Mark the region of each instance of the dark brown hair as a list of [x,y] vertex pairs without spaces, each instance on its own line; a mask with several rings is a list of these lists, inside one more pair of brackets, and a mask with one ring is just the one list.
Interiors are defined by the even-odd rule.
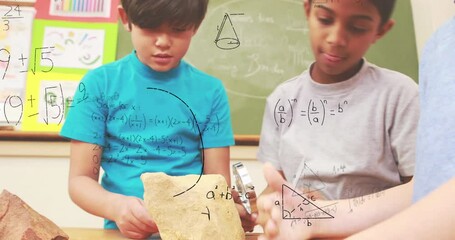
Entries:
[[[377,9],[380,15],[381,19],[381,24],[385,24],[391,17],[396,1],[397,0],[325,0],[328,1],[333,1],[331,2],[338,1],[351,1],[354,3],[360,4],[364,1],[368,1],[374,5]],[[312,2],[312,0],[310,0],[310,5]]]
[[194,27],[199,27],[207,11],[208,0],[121,0],[121,3],[128,17],[129,22],[141,28],[153,29],[165,23],[175,27],[183,28]]

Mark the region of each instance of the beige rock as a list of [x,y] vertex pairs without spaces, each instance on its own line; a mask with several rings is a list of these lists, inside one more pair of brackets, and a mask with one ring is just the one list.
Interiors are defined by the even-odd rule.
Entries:
[[66,240],[69,238],[67,234],[63,232],[60,228],[48,219],[35,211],[17,196],[5,190],[0,195],[0,239],[5,240]]
[[202,175],[198,182],[199,175],[192,175],[173,177],[167,175],[163,173],[146,173],[141,176],[144,186],[144,200],[148,210],[156,222],[163,240],[204,240],[208,239],[227,240],[236,240],[245,239],[245,234],[241,225],[240,218],[228,186],[222,175]]

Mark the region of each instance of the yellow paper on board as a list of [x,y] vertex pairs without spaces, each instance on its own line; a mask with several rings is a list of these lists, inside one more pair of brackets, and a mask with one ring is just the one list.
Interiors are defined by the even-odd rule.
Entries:
[[69,111],[74,93],[78,90],[79,83],[84,74],[41,73],[28,73],[26,91],[23,101],[24,112],[23,116],[22,127],[22,131],[49,132],[59,132],[64,122],[67,112]]

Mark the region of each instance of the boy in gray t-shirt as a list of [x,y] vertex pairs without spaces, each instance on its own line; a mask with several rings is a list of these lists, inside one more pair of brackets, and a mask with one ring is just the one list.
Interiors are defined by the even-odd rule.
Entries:
[[[281,195],[284,182],[283,178],[269,165],[264,168],[266,180],[275,192],[258,198],[259,222],[264,227],[264,235],[259,237],[261,240],[272,239],[313,239],[317,238],[332,239],[409,239],[416,240],[439,239],[455,239],[455,205],[452,198],[455,194],[455,121],[455,70],[452,65],[455,60],[455,16],[445,24],[429,39],[421,56],[419,71],[420,103],[421,109],[416,151],[416,172],[412,181],[381,192],[351,199],[329,201],[321,200],[304,202],[303,211],[314,210],[314,206],[330,206],[330,212],[334,218],[317,221],[301,221],[293,225],[281,216],[282,208],[277,203],[286,198],[288,205],[302,204],[302,198],[294,197],[290,191]],[[356,201],[361,204],[354,206],[350,204]]]
[[327,199],[349,198],[380,191],[401,184],[410,180],[414,172],[416,128],[419,116],[417,83],[403,74],[376,66],[367,62],[363,57],[370,46],[386,34],[395,23],[389,18],[396,0],[368,0],[361,3],[357,1],[328,1],[324,3],[305,1],[304,5],[310,31],[310,38],[315,60],[311,67],[300,75],[283,83],[268,97],[263,120],[258,156],[259,161],[272,163],[293,186],[302,193],[320,195]]

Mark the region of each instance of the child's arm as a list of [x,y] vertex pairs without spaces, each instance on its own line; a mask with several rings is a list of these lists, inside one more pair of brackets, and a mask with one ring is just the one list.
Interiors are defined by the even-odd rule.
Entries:
[[391,218],[377,225],[351,237],[350,239],[455,239],[455,205],[451,199],[455,196],[455,177],[450,181],[440,187],[417,203]]
[[230,147],[220,147],[218,148],[212,148],[204,149],[204,174],[220,174],[224,176],[229,187],[231,183],[230,174]]
[[408,84],[403,86],[401,92],[397,94],[395,114],[392,114],[393,118],[389,124],[391,124],[388,130],[390,137],[390,146],[400,174],[400,180],[402,184],[409,182],[413,178],[416,155],[416,147],[417,133],[419,114],[419,108],[418,87],[412,79],[408,79]]
[[[274,189],[268,184],[261,194],[260,193],[260,197],[262,195],[266,195],[271,193],[274,192]],[[283,171],[280,170],[276,171],[280,174],[284,181],[287,181]]]
[[83,209],[91,214],[115,221],[123,235],[132,238],[145,238],[157,231],[156,226],[146,209],[142,200],[135,197],[131,197],[113,193],[105,190],[98,182],[102,152],[102,148],[94,144],[76,141],[71,141],[71,149],[69,181],[69,193],[72,200]]
[[[317,237],[346,237],[369,227],[383,220],[388,218],[409,206],[411,202],[413,182],[405,184],[386,190],[379,195],[374,194],[365,196],[361,198],[330,201],[318,200],[312,203],[317,206],[327,206],[332,204],[336,204],[336,213],[332,214],[335,217],[331,219],[316,219],[311,221],[311,227],[306,221],[302,221],[291,227],[291,221],[282,219],[281,207],[275,205],[277,200],[282,204],[281,188],[285,181],[270,164],[266,164],[265,171],[265,176],[268,183],[275,192],[268,195],[261,196],[258,202],[260,224],[263,226],[265,234],[261,239],[305,239]],[[294,196],[284,196],[287,200],[302,202],[302,200]],[[355,199],[358,199],[356,207],[353,203]],[[364,200],[360,204],[360,199]]]

